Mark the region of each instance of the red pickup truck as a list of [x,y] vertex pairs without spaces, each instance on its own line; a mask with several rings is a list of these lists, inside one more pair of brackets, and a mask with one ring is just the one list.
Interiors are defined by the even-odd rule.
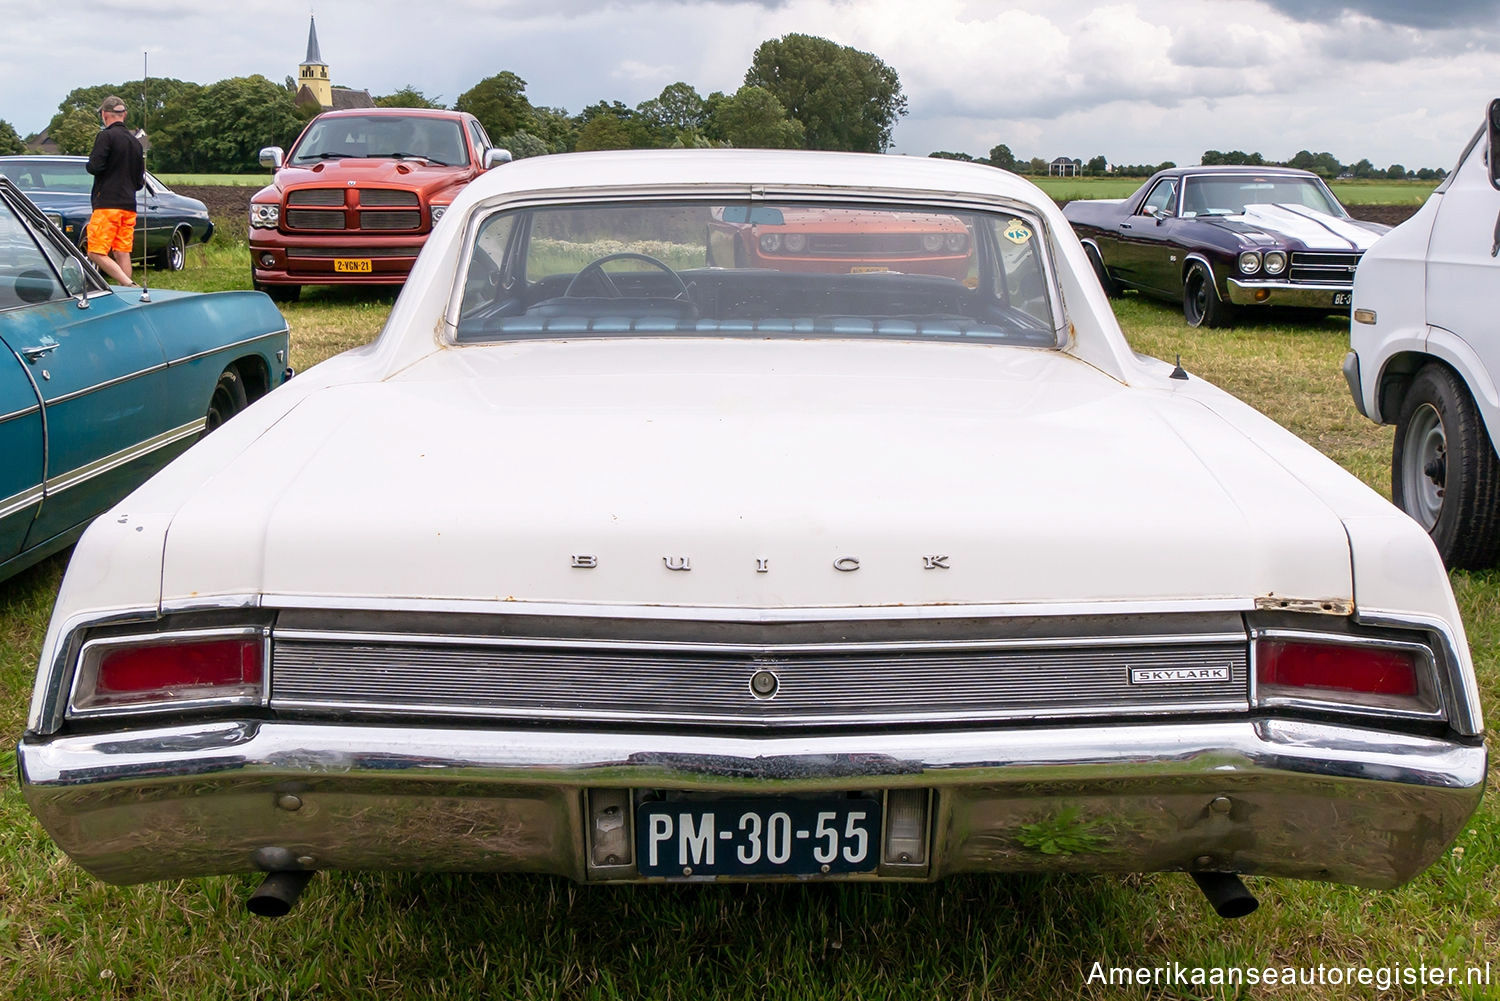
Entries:
[[376,108],[325,112],[311,121],[287,154],[275,146],[261,150],[260,162],[275,171],[273,182],[251,197],[249,231],[253,286],[279,301],[295,301],[303,285],[402,284],[427,237],[457,193],[483,171],[510,160],[508,152],[492,147],[483,127],[471,114],[445,110]]

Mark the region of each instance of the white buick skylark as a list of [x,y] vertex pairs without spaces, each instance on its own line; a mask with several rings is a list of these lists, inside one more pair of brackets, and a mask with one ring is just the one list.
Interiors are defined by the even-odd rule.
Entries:
[[1069,225],[1042,192],[1007,173],[977,165],[890,156],[669,150],[542,157],[501,167],[471,184],[436,228],[377,342],[317,366],[248,409],[99,519],[76,547],[46,640],[19,760],[26,800],[59,845],[97,877],[117,883],[264,870],[251,910],[283,914],[316,869],[545,871],[589,883],[697,880],[930,880],[965,871],[1187,871],[1226,917],[1255,908],[1237,873],[1395,887],[1438,859],[1477,806],[1487,753],[1470,655],[1443,565],[1420,526],[1291,434],[1195,376],[1132,353]]

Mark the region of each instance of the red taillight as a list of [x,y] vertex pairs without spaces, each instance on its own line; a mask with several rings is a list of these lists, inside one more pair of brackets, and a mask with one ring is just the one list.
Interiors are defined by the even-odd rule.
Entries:
[[101,644],[97,649],[85,651],[73,702],[74,710],[102,709],[160,703],[224,698],[259,701],[264,671],[262,637],[249,632],[243,635],[196,638],[163,638],[161,642],[143,642],[118,645]]
[[1337,643],[1326,643],[1281,639],[1262,639],[1256,645],[1256,677],[1258,687],[1278,689],[1316,689],[1334,692],[1397,697],[1417,697],[1420,692],[1419,673],[1422,661],[1416,651],[1396,648]]

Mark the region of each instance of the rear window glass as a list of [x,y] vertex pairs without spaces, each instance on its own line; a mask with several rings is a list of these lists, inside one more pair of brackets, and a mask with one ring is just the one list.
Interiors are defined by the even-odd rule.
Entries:
[[530,337],[722,334],[998,340],[1042,346],[1058,344],[1057,324],[1038,224],[1025,213],[987,213],[873,204],[754,203],[604,203],[501,211],[477,226],[457,321],[460,341]]

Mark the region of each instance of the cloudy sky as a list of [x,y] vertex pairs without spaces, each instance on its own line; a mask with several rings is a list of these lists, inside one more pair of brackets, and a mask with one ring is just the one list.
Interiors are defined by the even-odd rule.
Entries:
[[1242,148],[1284,160],[1302,148],[1388,165],[1449,167],[1500,87],[1500,0],[1147,0],[1094,4],[1082,0],[537,0],[322,0],[309,8],[268,0],[204,3],[192,0],[0,0],[0,115],[24,135],[42,128],[71,87],[138,78],[147,52],[151,74],[204,82],[257,72],[278,81],[294,73],[305,52],[308,12],[315,9],[321,50],[337,84],[386,93],[408,83],[449,103],[479,79],[505,69],[523,77],[532,103],[576,110],[601,98],[635,105],[681,79],[704,93],[736,90],[759,42],[791,32],[819,35],[876,54],[898,71],[911,108],[895,129],[895,151],[920,155],[942,148],[982,155],[1002,141],[1020,158],[1103,155],[1119,163],[1196,162],[1204,150]]

